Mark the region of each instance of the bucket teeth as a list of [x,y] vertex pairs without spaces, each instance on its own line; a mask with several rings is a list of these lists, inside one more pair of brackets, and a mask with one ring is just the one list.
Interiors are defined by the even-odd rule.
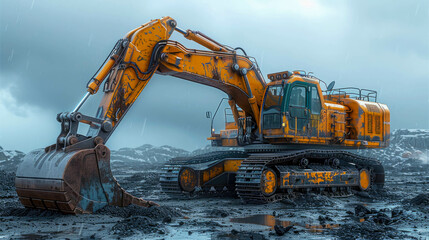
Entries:
[[57,210],[66,213],[92,213],[107,205],[122,206],[127,206],[131,204],[137,205],[145,207],[158,206],[156,203],[138,198],[128,193],[121,187],[113,176],[110,167],[110,150],[105,146],[101,144],[92,149],[87,149],[69,152],[65,152],[60,150],[54,150],[47,152],[44,150],[36,150],[26,155],[17,170],[15,182],[16,191],[22,204],[27,207],[53,210]]

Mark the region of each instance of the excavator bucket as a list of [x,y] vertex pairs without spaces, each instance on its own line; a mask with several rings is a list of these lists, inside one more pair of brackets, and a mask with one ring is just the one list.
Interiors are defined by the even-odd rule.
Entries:
[[126,206],[132,204],[148,207],[153,206],[158,204],[135,197],[126,192],[118,183],[112,174],[110,167],[110,151],[104,144],[99,144],[94,148],[68,152],[61,150],[35,150],[26,155],[16,174],[15,184],[17,193],[22,204],[27,207],[54,210],[72,214],[85,213],[92,213],[107,205],[122,206]]

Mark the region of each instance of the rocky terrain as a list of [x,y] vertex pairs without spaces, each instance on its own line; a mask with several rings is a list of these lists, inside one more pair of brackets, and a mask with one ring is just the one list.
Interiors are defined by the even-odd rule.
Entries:
[[131,206],[124,208],[106,207],[91,215],[65,215],[55,212],[26,209],[19,204],[14,188],[14,171],[24,153],[0,148],[0,239],[186,239],[351,239],[429,239],[429,130],[398,130],[391,133],[391,147],[380,150],[358,150],[357,153],[375,157],[381,160],[386,170],[386,184],[384,190],[370,194],[358,192],[348,197],[334,197],[312,194],[298,195],[294,198],[267,205],[256,205],[242,204],[238,198],[210,198],[170,199],[160,191],[159,178],[160,166],[171,157],[197,154],[214,150],[210,147],[191,152],[167,146],[157,147],[146,145],[136,148],[124,148],[112,152],[112,168],[116,177],[124,188],[135,195],[159,203],[161,207],[145,208]]

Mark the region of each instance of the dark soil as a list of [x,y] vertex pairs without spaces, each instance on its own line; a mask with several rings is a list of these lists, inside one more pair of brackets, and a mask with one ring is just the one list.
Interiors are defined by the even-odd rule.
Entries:
[[282,201],[285,205],[290,205],[293,207],[318,207],[329,206],[333,206],[334,204],[332,200],[329,196],[313,194],[314,193],[310,193],[308,194],[300,194],[296,197],[291,199],[287,199]]
[[263,240],[267,239],[263,234],[251,232],[246,232],[242,231],[232,230],[231,232],[227,233],[217,233],[212,235],[212,239],[227,240]]
[[333,231],[334,235],[335,235],[340,239],[384,239],[401,238],[410,237],[399,232],[393,227],[375,223],[371,221],[366,221],[359,223],[360,222],[347,224],[342,225],[339,229]]
[[[281,202],[261,205],[244,204],[237,198],[216,197],[212,198],[170,198],[161,192],[159,181],[160,166],[147,168],[143,165],[124,163],[113,168],[122,187],[134,195],[157,202],[161,207],[145,208],[133,205],[126,207],[105,206],[94,214],[66,215],[57,212],[23,208],[20,204],[14,188],[14,172],[7,170],[0,170],[0,239],[67,239],[110,239],[114,238],[153,239],[271,239],[426,239],[429,235],[429,169],[427,164],[415,160],[398,157],[396,153],[386,149],[380,155],[386,170],[386,180],[385,189],[380,191],[361,192],[357,191],[347,197],[338,197],[314,194],[298,194],[294,197]],[[231,219],[244,219],[253,216],[261,216],[256,222],[235,222]]]
[[230,215],[228,211],[221,209],[214,209],[206,211],[206,213],[207,217],[214,218],[224,218],[229,216]]
[[404,201],[406,204],[410,204],[410,205],[422,207],[429,208],[429,193],[422,193],[411,199]]
[[145,234],[154,233],[165,233],[165,230],[163,230],[163,226],[160,226],[160,224],[155,222],[154,220],[148,217],[142,216],[132,216],[120,221],[113,226],[111,230],[112,234],[118,235],[124,237],[133,235],[138,231]]
[[113,216],[115,217],[128,218],[134,216],[142,216],[150,218],[154,220],[159,221],[163,220],[168,217],[175,218],[183,216],[181,212],[178,210],[165,206],[153,207],[147,208],[134,205],[130,205],[126,207],[107,206],[97,211],[96,214]]

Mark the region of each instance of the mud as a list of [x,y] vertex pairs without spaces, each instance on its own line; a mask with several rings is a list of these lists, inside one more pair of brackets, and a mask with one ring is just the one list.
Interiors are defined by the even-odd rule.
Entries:
[[363,222],[358,224],[355,223],[345,224],[338,229],[339,230],[334,230],[333,234],[340,239],[384,239],[401,238],[412,237],[401,233],[396,230],[392,227],[389,226],[379,225],[373,222]]
[[112,216],[114,217],[127,218],[135,216],[142,216],[150,218],[158,221],[163,220],[168,217],[172,219],[173,218],[182,217],[183,215],[179,210],[166,206],[155,207],[145,208],[134,205],[129,205],[131,206],[123,207],[111,206],[107,206],[98,210],[96,214]]
[[220,217],[224,218],[229,216],[230,215],[228,211],[221,209],[211,209],[213,210],[206,211],[206,213],[207,217],[216,218],[220,218]]
[[159,176],[161,168],[150,168],[129,164],[124,164],[116,168],[114,174],[121,186],[137,196],[159,203],[161,207],[143,208],[136,206],[121,207],[107,206],[90,215],[66,215],[56,212],[33,209],[26,209],[21,206],[14,190],[14,171],[0,171],[0,239],[147,239],[429,239],[429,167],[420,161],[418,166],[409,165],[400,167],[393,164],[408,164],[415,161],[397,160],[382,159],[387,169],[385,190],[374,192],[356,192],[346,197],[337,197],[328,195],[306,194],[298,194],[294,197],[275,203],[263,205],[244,204],[237,198],[231,197],[171,199],[160,191]]
[[289,205],[292,207],[298,207],[296,206],[303,207],[317,207],[332,206],[335,204],[329,196],[322,195],[318,195],[313,193],[308,193],[310,194],[299,194],[292,198],[283,200],[282,201],[285,205]]
[[148,217],[140,216],[132,216],[120,221],[113,226],[111,230],[112,234],[117,235],[124,237],[133,235],[138,231],[144,234],[155,233],[163,234],[166,232],[165,231],[162,226],[161,226],[152,219]]

